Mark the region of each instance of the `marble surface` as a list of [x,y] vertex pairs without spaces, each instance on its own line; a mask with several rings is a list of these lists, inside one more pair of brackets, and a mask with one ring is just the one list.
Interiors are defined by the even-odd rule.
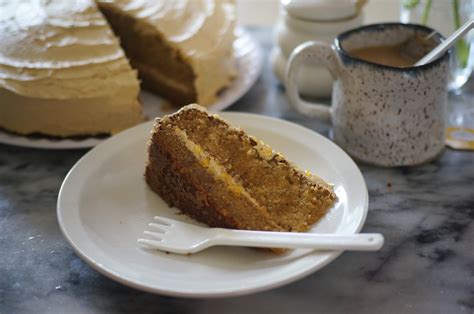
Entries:
[[[61,234],[56,219],[56,200],[61,183],[67,172],[87,150],[53,151],[30,149],[0,145],[0,313],[254,313],[258,312],[277,313],[474,313],[474,152],[467,152],[448,150],[437,160],[424,166],[413,168],[383,169],[360,165],[368,186],[370,197],[369,214],[363,231],[384,233],[385,245],[381,251],[374,253],[361,253],[347,252],[321,270],[292,284],[269,291],[241,297],[212,300],[181,299],[144,293],[115,282],[94,271],[75,255]],[[288,107],[283,91],[278,85],[266,61],[263,75],[251,91],[233,106],[229,110],[255,112],[296,122],[323,134],[328,135],[329,126],[303,117]],[[261,41],[267,56],[272,44],[269,30],[254,29],[253,33]]]

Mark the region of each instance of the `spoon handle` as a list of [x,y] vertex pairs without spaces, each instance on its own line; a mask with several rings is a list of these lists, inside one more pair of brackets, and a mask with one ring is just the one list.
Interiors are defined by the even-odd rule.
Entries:
[[474,27],[474,19],[471,19],[468,21],[444,41],[425,56],[415,63],[415,66],[420,66],[428,63],[443,55],[458,39],[464,35],[471,29]]

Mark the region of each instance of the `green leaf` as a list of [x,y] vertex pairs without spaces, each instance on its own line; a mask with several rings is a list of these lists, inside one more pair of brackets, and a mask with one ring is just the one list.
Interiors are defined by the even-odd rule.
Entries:
[[412,9],[416,7],[419,3],[420,0],[403,0],[403,6],[407,9]]
[[423,12],[421,23],[423,25],[427,25],[430,11],[431,10],[432,0],[427,0]]
[[467,66],[469,55],[470,46],[467,44],[465,40],[461,39],[456,44],[456,56],[459,64],[463,69]]
[[[470,46],[469,45],[466,41],[465,39],[457,40],[455,52],[456,54],[457,62],[461,68],[465,68],[467,66],[469,55]],[[452,0],[452,5],[454,21],[454,25],[455,29],[457,29],[461,27],[461,22],[459,2],[458,0]]]

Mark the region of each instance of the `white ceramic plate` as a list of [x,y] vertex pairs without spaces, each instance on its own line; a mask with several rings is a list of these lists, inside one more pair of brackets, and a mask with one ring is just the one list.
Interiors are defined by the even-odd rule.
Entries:
[[[239,28],[237,31],[237,39],[234,44],[234,48],[238,69],[238,75],[229,87],[223,90],[216,102],[208,107],[208,110],[215,112],[221,111],[229,107],[246,93],[253,85],[261,72],[262,66],[262,57],[261,50],[258,44],[249,33]],[[26,147],[52,149],[75,149],[92,147],[104,141],[107,138],[102,138],[92,137],[79,140],[73,139],[53,139],[45,137],[32,137],[22,136],[4,132],[0,130],[0,143]],[[175,110],[160,97],[147,91],[142,91],[139,96],[142,101],[145,116],[150,119],[167,114]]]
[[[178,255],[144,249],[136,243],[155,215],[196,223],[183,215],[177,215],[177,209],[169,208],[163,200],[149,189],[144,180],[143,173],[147,158],[146,145],[153,123],[148,122],[113,136],[87,153],[71,170],[63,182],[58,199],[57,211],[59,224],[64,235],[77,254],[92,267],[107,276],[122,283],[145,291],[175,296],[198,297],[220,297],[246,294],[286,284],[320,269],[338,256],[340,252],[320,252],[298,249],[285,256],[279,256],[247,248],[214,247],[190,256]],[[368,195],[365,182],[357,166],[346,153],[326,138],[303,127],[288,122],[254,114],[223,112],[222,117],[269,144],[303,169],[319,174],[322,178],[334,184],[338,202],[310,232],[353,234],[360,231],[365,221],[368,205]]]

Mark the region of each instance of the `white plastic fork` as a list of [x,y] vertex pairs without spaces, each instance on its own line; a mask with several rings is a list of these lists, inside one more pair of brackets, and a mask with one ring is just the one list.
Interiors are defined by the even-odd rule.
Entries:
[[148,224],[155,231],[145,231],[144,234],[149,236],[154,239],[146,239],[142,238],[138,239],[138,243],[142,244],[149,248],[157,249],[178,254],[184,254],[195,253],[210,247],[218,245],[229,246],[240,246],[274,248],[307,248],[321,250],[334,250],[341,251],[345,250],[368,251],[376,251],[382,247],[385,238],[380,234],[352,234],[348,235],[340,234],[324,234],[285,232],[252,231],[202,227],[167,218],[157,216],[153,218],[157,222]]

